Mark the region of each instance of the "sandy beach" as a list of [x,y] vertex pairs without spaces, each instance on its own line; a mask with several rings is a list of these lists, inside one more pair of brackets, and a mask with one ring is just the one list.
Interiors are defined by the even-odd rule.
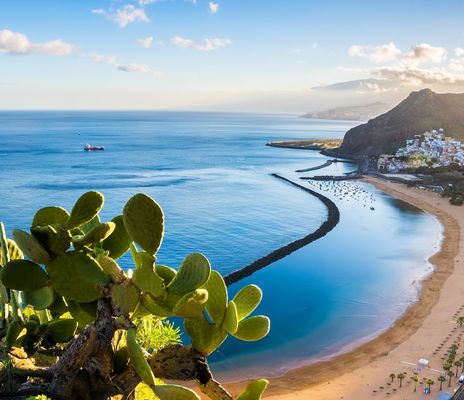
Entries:
[[[419,384],[417,392],[413,393],[414,383],[410,380],[415,365],[421,357],[430,360],[430,366],[420,374],[421,381],[430,378],[436,382],[431,391],[437,395],[439,387],[437,377],[443,373],[442,367],[448,347],[452,344],[464,340],[464,327],[460,328],[455,322],[458,316],[464,316],[464,208],[451,205],[448,200],[434,193],[400,184],[382,181],[370,177],[365,179],[379,189],[436,216],[444,227],[442,248],[429,259],[434,266],[434,272],[423,280],[419,298],[390,328],[372,340],[346,353],[329,360],[293,370],[281,377],[272,380],[266,393],[265,399],[281,400],[294,399],[329,400],[358,400],[378,398],[412,399],[424,397],[422,391],[425,384]],[[389,374],[407,372],[401,389],[397,380],[391,383]],[[245,385],[241,382],[227,386],[235,394]],[[452,392],[457,386],[453,377],[451,389],[445,382],[443,389]],[[458,359],[462,354],[462,346],[458,351]]]

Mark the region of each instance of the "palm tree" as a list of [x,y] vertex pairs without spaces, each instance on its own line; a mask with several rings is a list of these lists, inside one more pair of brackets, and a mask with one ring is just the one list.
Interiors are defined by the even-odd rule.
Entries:
[[462,375],[464,372],[464,356],[459,359],[459,360],[462,364],[462,368],[461,373]]
[[402,385],[402,380],[406,377],[404,373],[400,373],[397,375],[397,379],[398,378],[400,382],[399,386],[401,389]]
[[449,371],[451,367],[450,363],[446,362],[442,365],[444,366],[442,366],[445,371]]
[[449,382],[448,386],[450,387],[451,386],[451,382],[453,375],[454,377],[454,372],[450,370],[449,371],[448,369],[447,374],[449,377]]
[[429,388],[429,391],[431,391],[431,386],[435,383],[432,379],[428,379],[426,382]]
[[444,375],[440,375],[438,378],[439,383],[440,381],[440,387],[439,389],[441,392],[443,384],[447,379]]
[[[419,376],[416,374],[414,375],[410,378],[414,383],[414,392],[418,391],[417,390],[417,384],[419,380]],[[445,379],[446,381],[446,378]]]
[[395,378],[397,376],[393,373],[392,372],[389,376],[391,380],[392,383]]
[[464,317],[462,316],[458,318],[456,322],[457,322],[457,323],[461,328],[464,324]]
[[456,371],[455,375],[458,376],[459,372],[459,368],[464,364],[460,361],[456,361],[454,364],[456,367]]

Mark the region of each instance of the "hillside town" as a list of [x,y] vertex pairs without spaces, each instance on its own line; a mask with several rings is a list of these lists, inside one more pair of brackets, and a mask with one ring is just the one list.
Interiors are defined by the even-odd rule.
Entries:
[[394,155],[386,154],[380,155],[377,162],[377,167],[380,172],[395,173],[423,167],[435,168],[442,167],[447,167],[454,163],[464,168],[464,143],[457,139],[446,137],[443,129],[438,129],[415,135],[413,139],[406,140],[406,146],[398,149]]

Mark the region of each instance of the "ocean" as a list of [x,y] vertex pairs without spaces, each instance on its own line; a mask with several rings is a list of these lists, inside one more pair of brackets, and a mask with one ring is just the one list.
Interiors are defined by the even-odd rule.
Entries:
[[[366,183],[310,184],[298,179],[303,175],[341,174],[353,170],[353,164],[335,163],[324,169],[298,174],[293,171],[323,164],[328,158],[314,151],[272,148],[264,145],[270,141],[297,139],[340,138],[355,122],[308,120],[289,115],[177,112],[62,112],[0,112],[0,175],[0,221],[4,222],[9,234],[13,228],[28,229],[35,210],[48,205],[58,205],[70,209],[79,195],[88,190],[100,190],[105,196],[105,206],[101,214],[103,221],[121,213],[124,203],[135,193],[144,192],[156,199],[164,209],[166,220],[166,235],[157,259],[161,263],[177,267],[187,254],[198,251],[206,254],[215,269],[226,274],[246,265],[276,249],[317,229],[326,216],[326,210],[320,202],[305,192],[272,177],[270,173],[278,173],[318,191],[335,201],[341,211],[341,222],[328,235],[230,287],[231,294],[250,282],[260,285],[265,295],[257,312],[271,317],[271,332],[263,341],[248,344],[231,338],[210,358],[216,371],[226,379],[256,375],[277,376],[291,368],[331,356],[371,337],[386,329],[416,299],[420,279],[432,270],[426,259],[439,247],[441,227],[435,218],[380,192]],[[106,147],[104,152],[83,152],[85,143]],[[130,257],[121,258],[123,268],[132,268]]]

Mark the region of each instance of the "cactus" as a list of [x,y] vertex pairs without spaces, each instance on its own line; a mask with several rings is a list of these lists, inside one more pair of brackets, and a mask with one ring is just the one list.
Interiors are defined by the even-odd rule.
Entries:
[[196,393],[189,389],[181,386],[175,385],[158,385],[151,387],[156,396],[161,400],[200,400],[200,397]]
[[142,252],[138,254],[140,262],[140,266],[137,267],[133,273],[132,279],[136,286],[142,291],[150,294],[156,297],[163,296],[165,295],[165,287],[164,282],[162,278],[158,276],[154,269],[154,258],[146,252]]
[[37,310],[43,310],[51,307],[55,300],[55,295],[53,290],[51,286],[45,286],[38,289],[30,291],[23,291],[23,299],[26,304],[31,305]]
[[60,295],[69,300],[73,300],[77,302],[86,303],[94,301],[101,297],[101,287],[106,285],[111,281],[96,261],[91,257],[80,252],[70,251],[63,255],[57,257],[50,263],[45,266],[55,289]]
[[151,255],[155,255],[160,247],[163,238],[164,230],[164,215],[159,205],[152,199],[148,196],[143,194],[137,194],[130,199],[126,204],[123,211],[123,216],[124,224],[129,235],[133,241],[139,245],[144,250]]
[[200,317],[185,319],[184,324],[185,331],[190,337],[192,341],[192,347],[200,353],[206,356],[210,354],[218,348],[223,343],[227,336],[227,332],[225,330],[210,323],[203,314]]
[[103,206],[104,202],[104,198],[102,194],[94,191],[91,191],[84,194],[79,198],[75,204],[67,221],[66,225],[67,229],[75,228],[90,221],[96,216]]
[[21,230],[15,229],[12,232],[13,237],[18,246],[29,259],[39,264],[47,264],[50,260],[49,254],[47,252],[38,241],[35,237]]
[[239,323],[237,331],[232,335],[240,340],[247,341],[256,341],[261,339],[267,335],[269,331],[270,327],[270,321],[268,317],[262,316],[256,316],[243,320]]
[[239,324],[237,309],[236,305],[235,305],[234,301],[230,301],[227,307],[227,308],[224,320],[222,326],[227,332],[231,334],[235,334],[237,332]]
[[[269,318],[262,316],[249,317],[260,303],[262,295],[260,289],[253,285],[242,288],[230,302],[224,280],[217,271],[212,271],[208,259],[202,254],[194,253],[187,256],[178,270],[156,263],[156,255],[163,238],[164,213],[155,201],[143,194],[136,195],[127,202],[122,214],[105,223],[100,222],[98,214],[103,204],[103,196],[97,192],[87,192],[78,199],[70,215],[61,207],[44,207],[35,214],[31,227],[31,234],[18,230],[13,231],[14,241],[7,239],[4,228],[0,222],[0,309],[0,347],[21,346],[29,357],[41,359],[38,349],[64,352],[51,367],[42,367],[44,376],[50,377],[47,394],[54,398],[72,398],[78,389],[85,398],[118,396],[133,390],[125,383],[136,384],[139,377],[159,400],[199,400],[198,394],[181,386],[164,384],[161,379],[176,380],[196,379],[202,390],[212,398],[233,399],[213,378],[204,357],[215,351],[230,334],[241,340],[252,341],[265,337],[269,330]],[[259,400],[267,384],[264,379],[250,383],[238,400]],[[191,345],[181,345],[177,328],[163,318],[182,317],[186,334],[191,338]],[[135,267],[126,274],[116,262],[129,248]],[[93,377],[84,388],[79,380],[83,375]],[[11,356],[7,351],[0,354],[0,365]],[[160,375],[156,381],[153,371]],[[137,327],[139,341],[135,340]],[[32,386],[36,385],[34,379],[30,379]],[[0,373],[0,388],[3,383]]]
[[163,279],[165,286],[169,285],[169,283],[173,280],[176,275],[177,271],[174,269],[167,266],[157,264],[155,267],[155,270],[158,276],[159,276]]
[[27,291],[39,289],[48,285],[49,281],[48,277],[44,270],[36,263],[26,260],[12,260],[5,265],[0,274],[0,278],[3,284],[6,287],[10,289],[21,290]]
[[227,288],[224,281],[222,277],[218,272],[213,270],[211,273],[210,277],[204,287],[208,292],[208,299],[206,303],[206,309],[209,315],[214,322],[217,326],[221,326],[225,316],[227,305],[228,294],[227,293]]
[[269,383],[269,381],[265,379],[261,379],[250,382],[244,391],[238,396],[237,400],[260,400]]
[[94,322],[96,318],[97,310],[97,302],[85,303],[78,303],[74,301],[67,301],[67,308],[72,317],[77,321],[80,326],[85,326]]
[[130,280],[126,280],[125,282],[118,284],[113,285],[111,288],[111,296],[114,303],[124,312],[128,314],[134,311],[140,299],[140,291]]
[[74,336],[76,332],[77,328],[77,322],[73,319],[55,319],[50,321],[46,324],[46,328],[45,337],[50,339],[57,343],[65,343],[71,340]]
[[208,297],[208,291],[204,289],[198,289],[194,291],[183,296],[176,304],[173,309],[173,314],[187,318],[196,317],[201,315],[203,310],[202,305],[207,301]]
[[39,210],[35,215],[32,222],[33,227],[39,226],[54,225],[58,225],[65,226],[67,222],[69,217],[69,213],[64,209],[60,207],[53,206],[51,207],[46,207]]
[[111,235],[115,228],[115,224],[112,222],[107,222],[105,223],[101,223],[97,225],[91,230],[83,236],[78,237],[78,238],[72,241],[80,245],[87,245],[101,242],[102,241]]
[[105,273],[109,276],[114,283],[120,283],[122,282],[127,278],[124,272],[116,262],[113,258],[110,257],[103,254],[99,254],[96,259],[96,260]]
[[45,225],[47,226],[43,226],[31,227],[31,232],[33,236],[37,239],[42,246],[48,253],[56,255],[64,254],[69,248],[71,244],[71,236],[69,231],[60,226]]
[[109,252],[108,256],[116,260],[127,252],[132,241],[126,230],[123,219],[123,215],[118,215],[110,221],[115,224],[115,228],[111,235],[104,240],[101,245],[103,249],[107,250]]
[[129,358],[131,364],[134,368],[137,374],[143,382],[150,386],[155,386],[155,378],[153,372],[146,359],[143,351],[136,339],[136,328],[129,328],[127,332],[127,347]]
[[237,308],[238,318],[240,322],[254,311],[261,301],[262,297],[262,293],[258,286],[252,285],[248,285],[241,289],[236,295],[233,300]]
[[180,294],[191,292],[204,285],[208,281],[211,271],[211,267],[207,258],[203,255],[199,253],[194,253],[187,256],[184,260],[176,275],[167,288],[169,292]]

